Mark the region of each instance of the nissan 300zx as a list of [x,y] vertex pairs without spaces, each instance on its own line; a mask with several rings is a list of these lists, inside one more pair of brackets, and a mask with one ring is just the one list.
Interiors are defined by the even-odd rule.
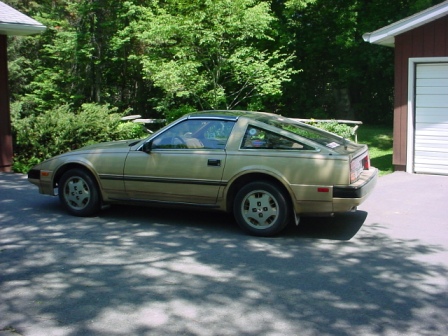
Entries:
[[37,165],[28,172],[29,181],[38,186],[40,194],[58,195],[63,206],[70,214],[77,216],[92,216],[98,213],[105,204],[123,204],[185,206],[209,208],[232,213],[240,227],[250,234],[261,236],[272,236],[282,231],[289,222],[298,222],[301,215],[312,214],[334,214],[353,210],[367,198],[374,188],[378,175],[377,169],[370,166],[367,145],[358,144],[320,129],[279,115],[261,112],[235,111],[204,111],[186,115],[144,139],[103,143],[86,147],[56,156]]

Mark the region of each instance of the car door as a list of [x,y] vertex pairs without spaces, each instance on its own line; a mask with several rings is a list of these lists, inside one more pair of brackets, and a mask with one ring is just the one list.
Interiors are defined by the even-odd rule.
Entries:
[[226,159],[225,147],[232,125],[226,124],[227,133],[222,132],[222,122],[214,120],[185,120],[152,139],[147,150],[134,151],[129,154],[125,164],[124,173],[125,187],[130,198],[139,200],[150,201],[176,202],[192,204],[210,205],[215,204],[222,181],[222,177]]

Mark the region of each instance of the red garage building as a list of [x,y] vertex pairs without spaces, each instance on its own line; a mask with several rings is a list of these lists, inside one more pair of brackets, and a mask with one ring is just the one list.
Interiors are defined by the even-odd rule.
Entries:
[[11,171],[13,152],[11,131],[8,83],[7,52],[7,35],[30,35],[39,33],[44,31],[46,27],[2,2],[0,2],[0,172],[7,172]]
[[373,32],[364,34],[363,38],[367,42],[395,48],[395,76],[393,164],[395,170],[402,170],[413,173],[423,173],[448,175],[448,1],[445,2]]

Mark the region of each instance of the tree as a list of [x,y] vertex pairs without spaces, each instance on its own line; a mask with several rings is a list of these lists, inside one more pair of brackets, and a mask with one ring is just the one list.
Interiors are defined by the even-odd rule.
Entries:
[[398,1],[378,0],[371,1],[359,0],[319,0],[309,1],[306,6],[293,0],[284,1],[278,0],[273,2],[274,11],[281,22],[283,40],[289,41],[289,52],[295,52],[297,57],[292,67],[302,69],[285,88],[283,106],[290,106],[290,115],[305,117],[344,118],[353,118],[370,123],[391,123],[393,108],[393,87],[394,69],[393,48],[374,46],[363,41],[362,34],[373,31],[441,2],[443,0],[402,0]]
[[195,109],[216,109],[221,108],[262,109],[298,117],[329,118],[348,117],[370,122],[391,122],[393,107],[393,49],[371,45],[362,40],[362,34],[380,28],[443,1],[441,0],[296,0],[38,0],[2,0],[48,26],[48,30],[37,37],[9,37],[10,90],[13,102],[21,107],[22,115],[37,114],[68,104],[76,112],[84,103],[108,104],[122,111],[131,108],[134,113],[149,117],[156,117],[159,111],[173,115]]
[[131,108],[137,113],[152,110],[147,96],[151,89],[151,83],[143,79],[140,62],[129,59],[128,55],[135,46],[131,41],[118,44],[113,42],[119,32],[126,28],[128,23],[123,2],[111,0],[43,0],[38,2],[9,0],[11,5],[46,25],[48,29],[43,35],[31,37],[16,37],[10,39],[10,73],[12,78],[20,79],[20,83],[15,81],[12,87],[13,99],[22,103],[23,114],[38,113],[66,104],[72,105],[75,110],[85,103],[110,104],[124,110]]
[[272,41],[275,34],[272,25],[275,19],[271,13],[267,2],[251,0],[225,0],[187,1],[170,0],[166,1],[153,1],[151,6],[132,5],[128,3],[128,13],[137,14],[130,23],[128,30],[123,32],[123,41],[134,35],[144,49],[143,54],[134,54],[133,58],[140,60],[146,78],[163,91],[164,95],[157,98],[159,111],[167,111],[175,106],[186,104],[203,109],[232,109],[236,107],[260,107],[266,97],[280,96],[282,92],[282,84],[290,80],[292,74],[297,72],[289,67],[294,56],[283,53],[281,49],[273,50],[261,49],[263,41]]

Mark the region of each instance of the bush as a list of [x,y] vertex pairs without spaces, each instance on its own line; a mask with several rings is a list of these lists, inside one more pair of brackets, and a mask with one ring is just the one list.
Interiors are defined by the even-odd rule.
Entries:
[[189,105],[183,105],[179,107],[171,109],[167,112],[166,113],[166,117],[168,122],[171,122],[183,116],[183,115],[197,111],[195,108]]
[[309,124],[319,128],[323,129],[329,132],[334,133],[344,138],[354,140],[355,128],[346,124],[341,124],[339,123],[335,120],[328,122],[315,121],[309,122],[307,123]]
[[130,122],[121,122],[118,126],[118,131],[120,139],[136,139],[143,138],[149,135],[149,133],[145,130],[144,126],[138,123]]
[[34,165],[53,156],[94,143],[140,137],[144,135],[143,129],[140,125],[132,123],[128,127],[121,120],[122,115],[117,112],[117,108],[111,108],[107,105],[85,104],[77,111],[73,111],[70,106],[64,105],[37,115],[30,115],[22,118],[20,105],[13,104],[11,111],[12,127],[14,142],[14,155],[13,170],[17,172],[25,172]]

